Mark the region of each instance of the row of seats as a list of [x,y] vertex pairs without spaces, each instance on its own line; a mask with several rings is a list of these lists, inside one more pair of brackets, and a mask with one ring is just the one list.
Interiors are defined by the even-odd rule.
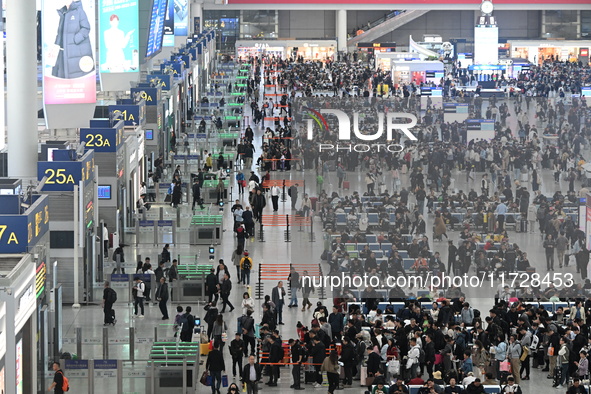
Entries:
[[[535,307],[543,306],[549,313],[555,313],[558,308],[561,307],[566,311],[571,306],[575,306],[573,302],[566,301],[554,302],[542,302],[532,301],[534,302],[526,302]],[[378,302],[378,308],[384,312],[389,306],[396,313],[405,307],[405,302]],[[426,310],[432,310],[432,301],[421,301],[421,307]],[[354,302],[347,305],[358,305],[365,315],[369,312],[365,306],[365,305],[358,302]],[[378,294],[386,299],[388,298],[388,290],[375,290]],[[417,297],[427,296],[430,292],[418,290]],[[361,299],[361,290],[352,291],[357,299]]]
[[[365,236],[367,243],[371,243],[375,244],[380,242],[378,242],[378,237],[376,234],[366,233]],[[414,237],[410,234],[401,234],[402,241],[405,243],[411,243],[413,238]],[[331,234],[331,240],[334,241],[339,237],[342,235],[338,234]],[[383,249],[385,248],[380,248]]]

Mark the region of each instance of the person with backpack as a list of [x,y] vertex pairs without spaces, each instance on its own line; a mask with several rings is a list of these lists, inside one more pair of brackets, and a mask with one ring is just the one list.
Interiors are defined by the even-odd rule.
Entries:
[[62,394],[69,391],[69,380],[64,374],[60,367],[60,362],[53,362],[52,366],[54,373],[54,377],[53,382],[48,389],[48,391],[54,390],[54,393],[58,394]]
[[214,347],[212,351],[210,351],[207,358],[205,367],[209,372],[212,378],[211,386],[212,394],[220,393],[220,388],[222,381],[222,374],[225,370],[225,364],[223,354],[219,349],[220,344],[214,341]]
[[242,259],[240,261],[240,266],[239,264],[241,275],[241,280],[242,284],[249,285],[250,285],[250,274],[252,270],[253,266],[253,262],[251,257],[249,257],[249,252],[245,251],[244,251]]
[[352,385],[353,376],[356,375],[356,368],[358,361],[357,353],[355,348],[351,341],[347,336],[343,336],[342,341],[342,346],[340,360],[344,365],[344,375],[343,384],[344,388],[350,388]]
[[244,342],[244,356],[247,357],[248,355],[248,347],[249,343],[251,351],[250,354],[253,355],[256,353],[255,344],[255,333],[254,328],[255,324],[254,319],[251,315],[254,313],[253,309],[248,309],[246,314],[239,318],[239,325],[241,328],[241,332]]
[[145,283],[141,280],[139,276],[135,276],[134,279],[135,284],[132,289],[132,293],[134,300],[134,316],[138,318],[138,305],[141,312],[140,318],[144,318],[144,301]]
[[155,296],[156,299],[159,303],[159,308],[163,315],[162,320],[168,320],[169,318],[167,307],[166,305],[168,300],[169,295],[168,290],[168,286],[166,282],[166,279],[163,275],[160,279],[160,283],[156,291]]
[[104,287],[102,304],[104,315],[104,326],[111,324],[114,326],[116,324],[115,313],[112,308],[114,303],[117,299],[117,294],[115,290],[110,287],[110,281],[104,281]]
[[180,317],[179,321],[181,328],[180,338],[182,342],[192,342],[193,331],[195,324],[195,318],[191,313],[192,309],[189,305],[185,309],[185,313]]
[[207,311],[203,319],[208,325],[207,329],[207,333],[208,339],[212,337],[213,326],[216,320],[219,313],[218,309],[215,302],[211,302],[203,308]]

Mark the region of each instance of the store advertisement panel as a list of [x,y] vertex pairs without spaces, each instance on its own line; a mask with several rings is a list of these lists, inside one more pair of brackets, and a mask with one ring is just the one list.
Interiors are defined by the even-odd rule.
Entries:
[[164,25],[166,15],[168,0],[154,0],[151,15],[146,54],[146,58],[150,58],[160,52],[162,48]]
[[96,99],[95,38],[96,34],[95,17],[95,2],[91,0],[81,0],[69,2],[62,0],[44,0],[42,10],[43,44],[43,70],[44,104],[84,104],[95,103]]
[[162,47],[173,47],[174,45],[175,28],[174,11],[174,0],[168,0],[168,4],[166,10],[165,18],[164,23],[164,33]]
[[189,9],[188,0],[168,0],[170,1],[174,1],[174,31],[176,36],[187,36],[188,34],[189,13]]
[[107,73],[139,72],[139,67],[138,0],[100,0],[99,3],[100,46],[99,50],[100,62],[100,73]]

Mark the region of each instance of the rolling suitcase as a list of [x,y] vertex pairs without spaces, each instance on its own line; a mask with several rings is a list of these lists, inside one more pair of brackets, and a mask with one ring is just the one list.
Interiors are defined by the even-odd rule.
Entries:
[[524,219],[521,219],[519,223],[518,230],[519,232],[523,233],[527,233],[528,229],[527,231],[528,225],[528,221]]
[[342,185],[344,190],[349,190],[350,186],[350,182],[348,181],[343,181]]

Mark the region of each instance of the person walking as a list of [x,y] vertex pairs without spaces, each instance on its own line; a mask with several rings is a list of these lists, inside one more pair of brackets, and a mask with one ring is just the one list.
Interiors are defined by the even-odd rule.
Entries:
[[233,377],[236,378],[236,365],[238,365],[238,373],[240,374],[242,370],[242,363],[244,347],[244,342],[241,338],[239,331],[235,335],[235,339],[231,341],[229,350],[232,358],[232,367]]
[[134,300],[134,316],[138,318],[138,305],[141,312],[140,318],[144,318],[144,296],[145,286],[144,282],[137,275],[134,279],[135,284],[132,289],[132,293]]
[[324,360],[321,367],[321,371],[327,372],[327,377],[329,385],[328,390],[328,394],[333,394],[339,385],[340,367],[338,363],[338,354],[336,350],[332,350],[328,356]]
[[272,302],[276,305],[276,309],[278,325],[283,325],[282,316],[283,307],[286,294],[285,290],[283,287],[283,281],[279,281],[277,286],[272,289]]
[[156,291],[155,296],[156,299],[159,303],[159,307],[162,314],[162,320],[168,320],[169,318],[167,307],[167,302],[169,297],[168,288],[168,284],[166,283],[166,279],[163,275],[160,279],[159,285]]
[[161,253],[161,261],[167,263],[171,261],[170,246],[169,244],[165,244]]
[[297,293],[300,287],[300,276],[293,265],[290,269],[290,273],[288,279],[290,286],[291,293],[290,302],[288,306],[289,308],[294,307],[298,307]]
[[181,204],[182,194],[181,183],[182,182],[178,181],[174,183],[174,184],[172,192],[172,198],[171,205],[175,208],[176,208]]
[[62,370],[61,371],[60,363],[56,361],[52,363],[52,368],[54,372],[54,376],[52,384],[49,387],[47,391],[51,391],[53,390],[55,394],[63,394],[64,392],[63,388],[64,380],[64,374]]
[[189,305],[185,309],[185,313],[180,317],[179,321],[181,328],[180,338],[182,342],[192,342],[193,330],[195,326],[195,318],[191,313],[192,309]]
[[245,315],[239,318],[240,326],[242,331],[243,339],[245,343],[244,348],[244,357],[248,357],[248,345],[250,344],[251,351],[250,353],[253,357],[256,351],[255,346],[255,333],[254,328],[255,324],[254,319],[252,315],[255,311],[252,309],[248,309]]
[[117,298],[117,294],[114,289],[110,288],[110,284],[109,280],[104,282],[104,287],[102,304],[104,315],[104,325],[112,324],[114,326],[116,323],[115,313],[113,309],[113,305]]
[[221,283],[220,288],[220,292],[222,300],[222,309],[220,313],[225,313],[226,304],[230,306],[230,313],[234,310],[232,303],[228,300],[231,292],[232,286],[228,271],[224,273],[224,278]]
[[121,264],[125,262],[124,253],[124,249],[123,251],[124,244],[119,244],[119,245],[115,250],[113,254],[113,260],[116,264],[116,266],[113,270],[112,273],[117,273],[119,269],[121,269],[121,273],[125,274],[125,270],[124,268],[120,268]]
[[233,251],[231,259],[236,269],[238,284],[242,283],[241,262],[241,261],[243,257],[243,245],[239,244],[235,250]]
[[218,278],[215,274],[215,270],[212,268],[209,273],[206,277],[205,286],[206,293],[208,296],[208,303],[217,303],[219,298],[219,283]]
[[223,315],[218,314],[215,319],[211,333],[211,339],[213,339],[215,344],[217,342],[219,345],[220,350],[223,354],[223,348],[227,339],[227,326],[223,319]]
[[193,194],[192,210],[195,210],[195,204],[199,204],[201,209],[203,210],[205,208],[203,204],[203,201],[201,197],[201,188],[199,180],[197,177],[194,177],[194,182],[192,186],[192,196]]
[[273,208],[273,212],[277,212],[278,211],[278,207],[279,197],[281,193],[281,191],[280,187],[276,184],[274,184],[271,188],[270,193],[271,191],[271,196]]
[[205,367],[209,372],[210,376],[212,377],[211,386],[212,394],[220,394],[220,389],[222,378],[222,374],[225,370],[225,364],[223,354],[219,349],[219,343],[214,342],[214,348],[209,353],[207,358]]
[[252,206],[254,219],[260,222],[262,219],[262,212],[263,210],[266,206],[266,199],[264,195],[262,193],[261,189],[256,189],[256,193],[253,197]]
[[291,186],[288,190],[288,195],[290,196],[291,200],[291,208],[292,210],[296,210],[296,205],[298,198],[298,190],[299,184],[295,183],[297,184]]
[[178,279],[178,261],[177,259],[173,259],[172,264],[168,271],[168,278],[170,285],[170,296],[171,302],[174,301],[174,291],[176,283]]
[[247,390],[247,394],[258,394],[258,382],[261,380],[262,374],[261,366],[255,362],[255,355],[250,355],[248,364],[243,367],[242,374],[242,380],[246,385]]
[[545,250],[546,259],[547,267],[547,271],[553,271],[554,269],[554,264],[555,242],[552,235],[552,234],[547,234],[545,239],[543,243],[543,246]]
[[[302,311],[305,311],[306,307],[306,304],[309,310],[312,305],[312,304],[309,299],[311,293],[315,291],[311,284],[311,280],[303,280],[305,281],[301,281],[302,297],[303,298],[302,303]],[[306,277],[308,276],[308,273],[305,269],[303,272],[303,276]]]
[[520,384],[521,374],[519,373],[521,366],[521,360],[520,360],[522,352],[522,347],[520,343],[517,339],[516,335],[511,335],[509,339],[509,344],[507,350],[507,357],[511,365],[512,371],[516,371],[513,374],[515,379],[515,383]]
[[249,252],[245,251],[241,260],[240,261],[240,267],[239,267],[241,272],[242,278],[241,280],[244,285],[250,285],[250,274],[253,268],[253,263],[252,259],[249,255]]

